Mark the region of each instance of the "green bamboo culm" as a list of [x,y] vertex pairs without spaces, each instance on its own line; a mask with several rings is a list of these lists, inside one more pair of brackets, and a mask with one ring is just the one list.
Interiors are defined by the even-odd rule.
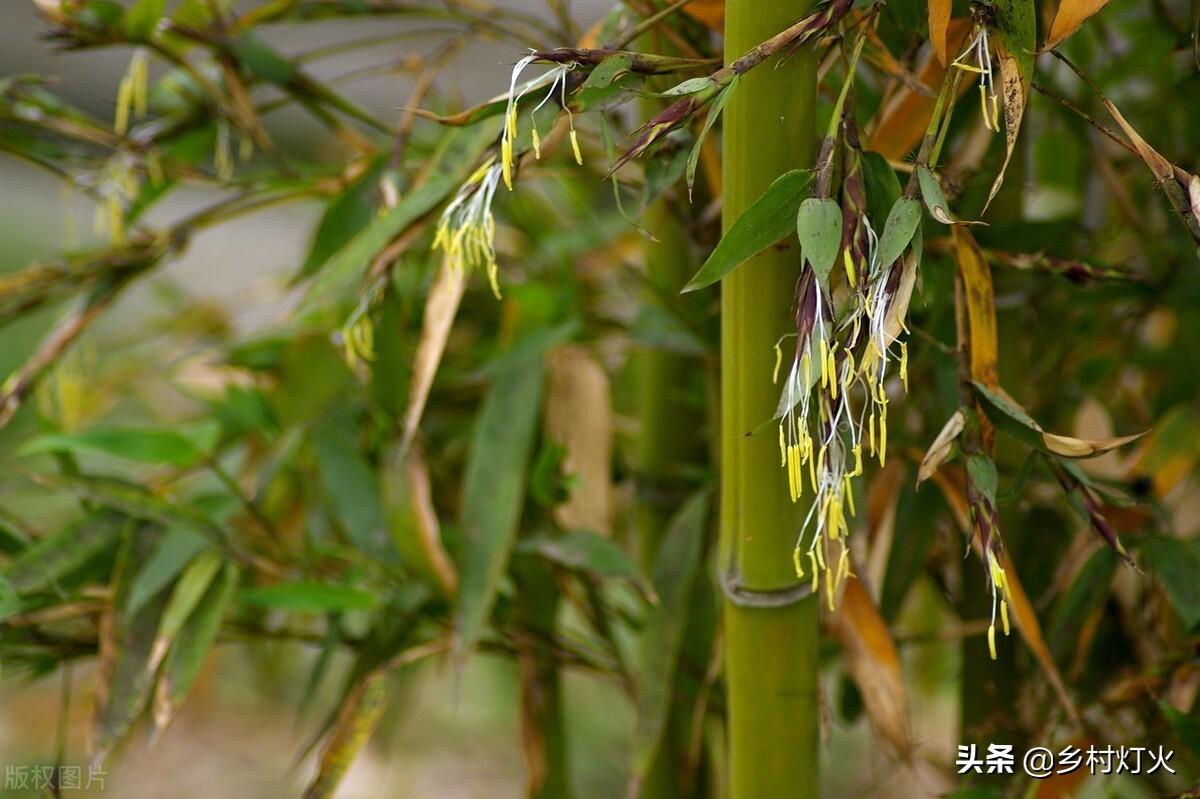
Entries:
[[[791,502],[774,434],[745,435],[773,417],[780,392],[771,381],[776,341],[794,328],[793,299],[800,263],[796,247],[768,250],[743,264],[722,282],[721,361],[721,570],[726,589],[725,610],[730,799],[803,799],[819,795],[817,657],[818,641],[816,597],[789,598],[800,592],[791,557],[805,506]],[[810,52],[801,51],[782,64],[768,63],[744,76],[725,108],[723,150],[723,222],[726,230],[785,170],[811,167],[815,141],[814,113],[816,64]],[[727,63],[802,17],[811,4],[806,0],[727,0],[725,27],[725,54]]]

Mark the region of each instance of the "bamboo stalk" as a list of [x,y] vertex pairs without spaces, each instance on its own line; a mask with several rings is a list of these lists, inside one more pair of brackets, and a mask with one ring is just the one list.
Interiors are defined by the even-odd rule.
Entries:
[[[745,435],[774,415],[779,391],[771,382],[776,340],[794,327],[791,304],[800,270],[796,249],[769,250],[745,263],[722,282],[721,568],[725,584],[726,680],[728,699],[731,799],[767,799],[818,796],[817,602],[813,597],[803,598],[790,556],[800,527],[802,505],[791,503],[775,439],[770,435]],[[802,51],[783,62],[746,73],[724,111],[724,225],[726,229],[784,170],[812,166],[816,61],[811,53]],[[729,61],[793,22],[807,10],[808,1],[729,0],[726,7],[725,54]]]

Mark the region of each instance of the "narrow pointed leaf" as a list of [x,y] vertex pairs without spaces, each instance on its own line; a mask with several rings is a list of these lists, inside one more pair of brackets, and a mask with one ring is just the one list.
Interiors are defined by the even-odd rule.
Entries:
[[634,773],[639,779],[647,774],[660,746],[671,705],[675,675],[683,642],[683,634],[688,615],[687,604],[699,565],[708,514],[709,498],[707,491],[690,497],[670,521],[654,569],[653,584],[660,601],[648,613],[639,646],[638,718],[634,746]]
[[1101,10],[1107,5],[1108,0],[1061,0],[1056,11],[1045,42],[1044,49],[1049,50],[1054,48],[1080,28],[1082,24]]
[[684,288],[684,292],[693,291],[716,283],[753,256],[791,234],[795,228],[796,216],[805,193],[812,181],[812,175],[804,170],[793,170],[780,176],[767,189],[733,224],[700,269]]
[[994,6],[996,23],[994,35],[998,48],[1005,126],[1005,157],[1000,170],[991,188],[985,209],[998,192],[1002,184],[1015,147],[1032,83],[1036,45],[1036,13],[1034,0],[995,0]]
[[464,546],[461,562],[459,600],[455,623],[455,653],[460,660],[473,650],[481,635],[514,546],[525,493],[526,471],[535,437],[543,387],[543,367],[540,361],[526,361],[500,373],[489,388],[476,421],[464,480],[461,516]]

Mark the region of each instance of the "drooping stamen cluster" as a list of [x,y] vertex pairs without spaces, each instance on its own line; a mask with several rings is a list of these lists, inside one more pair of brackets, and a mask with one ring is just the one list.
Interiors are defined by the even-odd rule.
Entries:
[[816,495],[801,528],[793,556],[797,577],[806,577],[804,561],[808,559],[814,593],[819,590],[821,572],[825,572],[826,600],[831,609],[842,581],[851,574],[848,519],[855,515],[852,480],[863,473],[863,448],[885,465],[888,397],[884,385],[890,362],[898,360],[901,381],[907,391],[907,345],[899,339],[904,303],[898,301],[903,259],[885,268],[876,261],[877,236],[864,213],[852,228],[861,233],[861,243],[844,247],[842,257],[847,276],[845,307],[839,319],[831,297],[817,284],[810,269],[801,280],[797,318],[797,347],[781,393],[779,434],[782,465],[787,469],[790,497],[796,502],[804,493],[805,478]]
[[442,249],[450,266],[463,271],[480,265],[484,267],[494,295],[499,298],[498,268],[495,250],[495,219],[490,208],[504,168],[491,157],[465,181],[440,217],[433,244],[433,250]]
[[134,52],[127,70],[119,85],[113,127],[115,133],[122,136],[128,131],[131,114],[138,119],[146,116],[148,103],[148,59],[144,49],[138,48]]
[[528,92],[549,84],[549,88],[541,100],[529,113],[531,129],[531,142],[535,158],[541,159],[540,135],[536,125],[535,114],[557,94],[562,108],[567,114],[570,141],[574,158],[580,166],[583,162],[573,116],[567,101],[568,75],[577,65],[573,62],[557,65],[541,75],[519,86],[517,82],[523,70],[541,56],[534,54],[520,59],[514,67],[511,77],[503,130],[501,136],[501,162],[504,182],[509,191],[513,189],[512,178],[516,163],[515,143],[518,133],[518,107],[520,101]]
[[1008,600],[1010,596],[1010,591],[1005,570],[1000,564],[992,546],[987,546],[986,551],[986,558],[988,570],[988,580],[992,597],[991,617],[988,632],[988,643],[991,660],[997,660],[996,637],[995,639],[997,610],[998,607],[1005,636],[1010,635],[1010,627],[1008,611]]
[[996,92],[987,25],[980,25],[977,34],[960,56],[951,65],[979,75],[979,87],[981,107],[985,124],[991,130],[1000,132],[999,115],[999,99]]

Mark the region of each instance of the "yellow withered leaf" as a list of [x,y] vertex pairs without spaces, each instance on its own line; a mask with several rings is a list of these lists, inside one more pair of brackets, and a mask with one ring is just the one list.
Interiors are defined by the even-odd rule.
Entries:
[[950,454],[954,441],[965,427],[965,416],[960,408],[950,417],[929,448],[919,467],[917,481],[918,485],[931,477]]
[[[982,251],[969,230],[961,226],[954,226],[952,233],[966,304],[969,335],[969,366],[972,380],[994,389],[998,384],[998,339],[995,312],[994,290],[989,266]],[[995,430],[989,421],[981,415],[981,431],[985,449],[990,452],[995,438]]]
[[332,796],[354,760],[365,746],[376,727],[386,706],[387,695],[386,672],[377,671],[369,673],[353,686],[343,701],[328,740],[323,750],[317,775],[304,794],[304,799],[327,799]]
[[928,0],[928,26],[931,45],[939,63],[944,67],[949,64],[947,33],[953,4],[951,0]]
[[402,424],[402,450],[407,450],[413,441],[456,314],[464,291],[466,277],[463,270],[453,268],[448,261],[444,261],[431,287],[425,306],[421,333],[414,358],[412,379],[409,397]]
[[1062,0],[1059,4],[1049,30],[1044,47],[1047,51],[1054,48],[1080,28],[1085,21],[1097,13],[1106,6],[1109,0]]
[[1140,433],[1112,438],[1091,440],[1045,432],[1040,433],[1042,440],[1047,449],[1055,453],[1066,457],[1079,458],[1088,457],[1106,452],[1141,438],[1146,431]]
[[725,11],[725,0],[694,0],[682,9],[685,14],[699,21],[710,29],[718,32],[723,31]]
[[845,651],[850,672],[863,697],[869,720],[876,734],[891,745],[903,756],[911,752],[911,741],[907,692],[903,681],[897,649],[886,624],[861,581],[849,578],[845,583],[845,588],[837,609],[829,618],[830,629]]

